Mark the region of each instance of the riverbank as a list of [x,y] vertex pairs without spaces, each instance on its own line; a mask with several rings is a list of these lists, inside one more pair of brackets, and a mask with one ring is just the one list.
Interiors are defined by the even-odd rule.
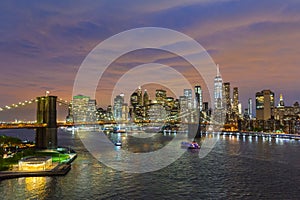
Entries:
[[296,140],[300,140],[300,135],[296,134],[277,133],[273,133],[255,132],[236,132],[224,131],[219,134],[221,135],[240,136],[255,137],[259,137],[276,138],[289,139]]

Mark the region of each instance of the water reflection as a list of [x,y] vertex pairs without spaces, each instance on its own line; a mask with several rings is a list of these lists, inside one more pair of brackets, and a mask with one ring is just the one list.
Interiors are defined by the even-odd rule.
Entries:
[[45,193],[46,179],[46,177],[26,177],[25,180],[25,187],[27,191],[31,193],[35,191],[35,190],[40,191],[40,195],[44,196],[43,193]]
[[[298,153],[300,141],[285,140],[278,138],[247,137],[239,136],[224,136],[216,134],[207,136],[197,140],[201,145],[209,139],[220,139],[209,154],[203,159],[198,159],[198,154],[190,151],[185,152],[179,159],[167,167],[155,172],[140,174],[132,174],[117,171],[102,164],[92,157],[83,146],[78,138],[72,136],[71,132],[60,132],[58,136],[62,145],[70,144],[78,153],[78,157],[72,164],[72,169],[66,176],[58,177],[44,177],[11,179],[0,182],[0,189],[1,199],[137,199],[156,199],[160,198],[179,199],[183,197],[188,198],[213,199],[217,198],[224,199],[232,198],[237,199],[299,199],[299,190],[295,190],[300,184],[299,174],[300,162]],[[156,135],[151,139],[147,138],[143,139],[133,137],[128,134],[113,134],[113,139],[121,139],[124,146],[115,148],[120,150],[134,145],[134,141],[139,141],[140,145],[132,146],[132,151],[142,151],[162,148],[175,135]],[[121,158],[125,155],[117,154]]]
[[121,149],[127,150],[134,153],[139,153],[155,151],[163,147],[169,142],[177,135],[173,134],[169,134],[165,135],[161,133],[147,133],[146,132],[147,136],[141,136],[140,133],[136,133],[139,135],[134,134],[118,133],[108,133],[107,136],[113,144],[119,141],[122,143],[122,147],[115,147],[116,150],[123,150]]
[[[46,199],[48,195],[49,191],[46,191],[50,188],[48,188],[52,183],[52,178],[48,177],[27,177],[25,178],[21,178],[9,180],[7,181],[5,193],[2,190],[1,195],[3,194],[4,195],[4,199]],[[10,184],[14,182],[16,184]]]
[[[270,162],[287,163],[288,157],[291,156],[287,153],[283,153],[290,148],[290,146],[295,146],[299,145],[299,141],[296,141],[288,139],[268,136],[263,137],[259,136],[231,135],[223,135],[222,139],[228,142],[225,148],[229,155],[242,157],[256,160],[260,160]],[[282,148],[278,147],[282,146]]]

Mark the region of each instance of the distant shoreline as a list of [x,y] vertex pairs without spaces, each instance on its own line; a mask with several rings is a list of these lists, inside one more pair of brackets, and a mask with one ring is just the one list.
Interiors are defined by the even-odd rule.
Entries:
[[228,131],[224,131],[219,133],[221,135],[227,135],[240,136],[244,136],[261,137],[267,137],[274,138],[289,139],[300,140],[300,135],[298,134],[293,134],[277,133],[273,133],[255,132],[242,132]]

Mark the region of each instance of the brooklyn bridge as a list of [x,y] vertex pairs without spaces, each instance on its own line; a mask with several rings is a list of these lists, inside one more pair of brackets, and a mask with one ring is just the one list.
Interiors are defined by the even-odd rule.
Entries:
[[[43,149],[52,149],[57,148],[57,128],[63,126],[74,126],[74,122],[67,122],[64,120],[58,121],[57,116],[58,111],[62,112],[65,117],[69,114],[71,107],[71,103],[56,96],[52,96],[45,94],[47,95],[37,97],[33,99],[28,100],[14,104],[5,106],[0,108],[0,112],[2,118],[0,122],[0,129],[35,129],[36,135],[35,144],[36,142],[36,148]],[[14,113],[16,119],[23,111],[24,113],[24,108],[28,108],[29,106],[30,112],[26,112],[26,115],[36,115],[28,117],[34,120],[18,120],[12,121],[8,119],[5,119],[5,115],[10,115],[8,114]],[[105,123],[101,121],[96,121],[91,125],[100,125]],[[37,110],[34,114],[32,110]],[[78,123],[75,125],[84,125]]]

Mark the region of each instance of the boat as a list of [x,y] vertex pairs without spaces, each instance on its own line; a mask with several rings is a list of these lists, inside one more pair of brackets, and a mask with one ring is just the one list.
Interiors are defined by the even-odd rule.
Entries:
[[200,145],[194,141],[192,142],[181,142],[181,146],[182,148],[191,149],[200,149]]
[[113,133],[126,133],[126,130],[124,129],[117,129],[119,130],[114,130]]
[[114,128],[110,126],[107,126],[103,128],[103,132],[105,133],[109,133],[114,131]]
[[124,128],[118,127],[114,127],[113,132],[114,133],[126,133],[126,129]]
[[116,143],[115,141],[115,146],[122,146],[122,145],[121,141],[117,141]]

